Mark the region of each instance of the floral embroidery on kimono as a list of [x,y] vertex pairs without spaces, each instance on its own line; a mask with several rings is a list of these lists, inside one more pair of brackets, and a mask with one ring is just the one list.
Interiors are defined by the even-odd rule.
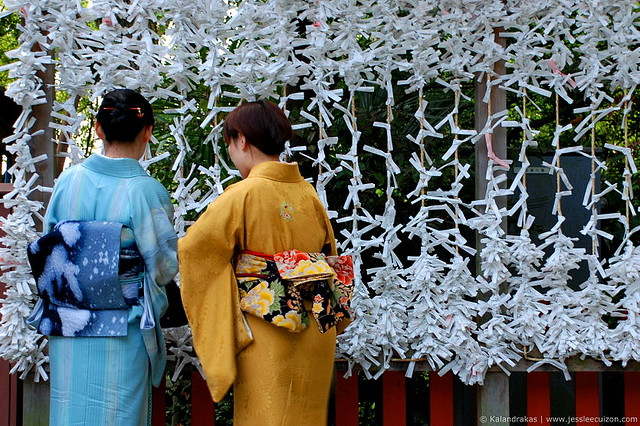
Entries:
[[292,205],[285,201],[281,204],[280,209],[280,215],[284,220],[288,222],[292,220],[293,218],[293,214],[295,210]]
[[350,256],[326,256],[320,253],[306,253],[295,250],[289,250],[272,256],[244,250],[237,259],[235,270],[239,288],[241,310],[294,332],[299,332],[309,324],[308,314],[304,308],[303,300],[310,300],[312,304],[311,312],[316,320],[319,330],[324,333],[344,318],[351,318],[350,303],[353,292],[353,264]]

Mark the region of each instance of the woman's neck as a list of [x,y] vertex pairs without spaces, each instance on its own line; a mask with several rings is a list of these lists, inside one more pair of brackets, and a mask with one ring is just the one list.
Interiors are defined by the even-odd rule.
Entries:
[[127,148],[121,144],[105,144],[104,151],[104,156],[111,158],[132,158],[137,160],[138,158],[135,157],[133,150]]
[[144,155],[144,151],[147,143],[143,144],[138,140],[131,142],[118,142],[120,141],[105,142],[104,147],[104,156],[111,158],[129,158],[139,160]]
[[139,160],[144,155],[147,144],[151,136],[152,127],[151,124],[140,131],[133,141],[129,142],[124,142],[115,140],[108,142],[104,137],[104,133],[98,123],[96,127],[97,134],[104,141],[104,156],[111,158],[129,158]]

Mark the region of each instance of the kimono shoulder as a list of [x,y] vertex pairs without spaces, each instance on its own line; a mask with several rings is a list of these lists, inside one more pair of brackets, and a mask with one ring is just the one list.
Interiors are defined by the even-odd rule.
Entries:
[[163,198],[170,199],[166,188],[157,180],[150,176],[146,175],[133,178],[131,182],[131,188],[134,190],[143,192],[145,196],[155,196],[159,198]]

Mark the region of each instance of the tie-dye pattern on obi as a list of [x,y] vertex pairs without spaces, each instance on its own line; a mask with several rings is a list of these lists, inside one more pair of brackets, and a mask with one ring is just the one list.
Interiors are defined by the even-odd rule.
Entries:
[[137,249],[131,229],[120,223],[101,221],[64,221],[56,225],[53,230],[28,246],[28,256],[39,294],[40,299],[29,321],[37,326],[39,333],[46,335],[72,337],[77,336],[127,336],[128,307],[137,304],[144,274],[144,263]]
[[319,330],[324,333],[344,318],[351,318],[350,302],[353,294],[353,264],[350,256],[326,256],[320,253],[307,253],[294,250],[289,250],[272,256],[244,250],[237,259],[235,270],[240,293],[240,307],[242,311],[259,317],[278,326],[286,328],[294,332],[299,332],[307,326],[309,321],[308,315],[304,307],[303,300],[310,300],[312,304],[311,312],[316,320]]

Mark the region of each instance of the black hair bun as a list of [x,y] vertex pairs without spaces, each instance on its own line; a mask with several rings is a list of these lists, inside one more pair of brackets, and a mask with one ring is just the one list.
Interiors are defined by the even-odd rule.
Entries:
[[145,127],[154,124],[153,112],[149,103],[141,94],[129,89],[117,89],[107,94],[104,98],[97,115],[97,119],[101,126],[104,132],[106,141],[111,142],[115,141],[122,142],[132,142]]

